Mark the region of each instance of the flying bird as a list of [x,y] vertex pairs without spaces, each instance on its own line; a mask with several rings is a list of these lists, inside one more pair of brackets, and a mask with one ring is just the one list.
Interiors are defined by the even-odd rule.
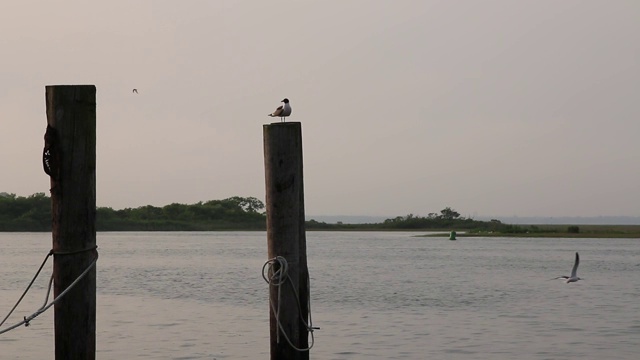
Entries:
[[283,122],[284,122],[284,118],[289,116],[290,115],[292,110],[288,99],[286,98],[281,101],[284,104],[280,106],[272,113],[267,116],[274,117],[280,117]]
[[134,93],[138,94],[138,90],[135,88],[131,91]]
[[577,269],[579,265],[579,261],[580,261],[578,252],[576,252],[575,257],[575,261],[570,276],[560,276],[553,279],[559,279],[561,278],[566,279],[566,283],[576,282],[579,280],[583,280],[579,277],[577,277]]

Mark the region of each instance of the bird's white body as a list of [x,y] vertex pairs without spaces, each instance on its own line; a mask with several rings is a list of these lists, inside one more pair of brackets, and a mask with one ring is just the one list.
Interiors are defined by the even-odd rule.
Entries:
[[290,105],[289,103],[284,103],[282,111],[280,115],[282,117],[288,117],[291,113],[292,110]]
[[578,280],[582,280],[581,278],[577,276],[577,269],[579,265],[579,261],[580,261],[578,252],[576,252],[574,264],[571,272],[570,276],[560,276],[554,279],[566,279],[566,283],[577,282]]

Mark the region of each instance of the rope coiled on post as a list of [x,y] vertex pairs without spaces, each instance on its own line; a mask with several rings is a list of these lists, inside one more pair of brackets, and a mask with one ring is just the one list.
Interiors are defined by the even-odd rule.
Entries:
[[[71,284],[49,303],[48,302],[54,278],[52,273],[49,281],[44,303],[43,305],[32,314],[28,316],[24,316],[22,321],[15,324],[4,329],[0,330],[0,335],[16,328],[22,325],[29,326],[31,320],[43,313],[65,296],[95,265],[98,259],[98,253],[96,250],[95,257],[87,267]],[[54,252],[53,250],[49,251],[35,275],[27,287],[14,306],[0,323],[0,326],[2,326],[21,302],[39,275],[50,256],[55,255],[68,255],[93,250],[97,249],[97,246],[91,248],[78,251],[68,252]]]
[[[302,312],[302,308],[296,287],[288,274],[288,264],[285,258],[281,256],[277,256],[266,261],[262,269],[262,278],[271,286],[276,286],[278,289],[278,306],[276,310],[274,303],[270,296],[269,301],[270,307],[275,316],[278,329],[276,336],[277,343],[280,343],[280,331],[286,340],[293,349],[301,352],[310,350],[314,344],[314,331],[320,327],[313,327],[312,323],[310,297],[310,284],[309,287],[309,293],[307,297],[309,314],[308,323]],[[281,291],[282,287],[287,281],[291,284],[296,300],[301,320],[307,330],[311,335],[311,344],[306,348],[299,348],[294,345],[287,335],[279,319],[281,298]],[[272,270],[277,264],[277,270]]]

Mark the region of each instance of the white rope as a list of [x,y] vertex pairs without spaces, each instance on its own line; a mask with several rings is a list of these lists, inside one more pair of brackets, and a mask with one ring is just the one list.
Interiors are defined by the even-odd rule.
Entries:
[[[97,251],[94,259],[88,266],[75,280],[50,303],[48,301],[53,282],[53,274],[50,278],[44,304],[30,316],[24,316],[23,320],[15,324],[4,329],[0,330],[0,335],[16,328],[22,325],[29,326],[29,322],[47,310],[65,296],[95,265],[98,259],[98,254]],[[35,276],[34,278],[16,304],[13,308],[0,324],[0,326],[2,325],[15,309],[21,301],[33,283]],[[37,276],[44,265],[44,261],[36,275]],[[51,255],[56,253],[50,252],[46,259]]]
[[5,317],[0,323],[0,326],[2,326],[21,302],[39,275],[41,271],[46,263],[49,257],[53,255],[53,250],[51,250],[46,256],[41,265],[34,276],[31,281],[18,300],[11,310],[8,313]]
[[[288,264],[285,258],[281,256],[277,257],[267,260],[263,266],[262,271],[262,278],[271,286],[276,286],[278,289],[278,308],[276,309],[270,295],[269,301],[271,309],[275,316],[278,329],[276,336],[277,343],[280,343],[280,331],[292,348],[301,352],[308,351],[314,346],[314,331],[320,327],[312,327],[310,295],[310,280],[308,277],[308,286],[309,292],[307,297],[308,307],[308,324],[304,317],[297,289],[288,273]],[[281,294],[282,285],[284,285],[288,280],[291,285],[296,299],[299,312],[300,318],[307,330],[311,335],[311,344],[306,348],[299,348],[294,345],[287,335],[283,326],[279,319],[280,312]],[[278,265],[276,271],[272,270],[276,264]]]

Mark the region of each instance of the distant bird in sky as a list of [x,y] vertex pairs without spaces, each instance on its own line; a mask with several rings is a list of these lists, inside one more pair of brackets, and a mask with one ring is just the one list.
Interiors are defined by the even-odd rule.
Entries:
[[578,252],[576,252],[575,257],[575,261],[570,276],[560,276],[553,279],[559,279],[561,278],[566,279],[566,283],[576,282],[579,280],[583,280],[579,277],[577,277],[577,269],[579,265],[579,256]]
[[135,88],[131,91],[134,93],[138,94],[138,90]]
[[280,117],[283,122],[284,122],[284,118],[289,116],[291,113],[292,109],[287,98],[286,98],[281,101],[284,104],[280,106],[272,113],[267,116],[274,117]]

